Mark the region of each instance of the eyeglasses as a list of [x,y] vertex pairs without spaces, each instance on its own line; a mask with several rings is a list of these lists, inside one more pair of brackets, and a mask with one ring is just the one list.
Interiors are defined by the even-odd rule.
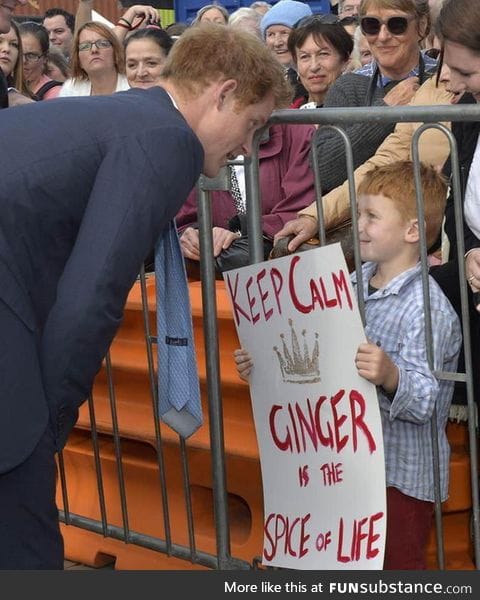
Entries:
[[327,24],[337,24],[340,22],[337,16],[331,13],[327,13],[325,14],[311,15],[301,18],[293,27],[296,28],[307,26],[314,23]]
[[37,62],[40,58],[44,56],[44,54],[39,54],[31,52],[29,52],[23,54],[23,60],[26,62],[30,63]]
[[360,19],[361,30],[366,35],[378,35],[382,25],[386,25],[389,32],[393,35],[401,35],[405,33],[408,27],[409,21],[410,21],[416,18],[412,15],[404,16],[391,17],[385,20],[378,19],[377,17],[373,17],[365,16]]
[[83,42],[78,44],[78,52],[85,51],[90,51],[94,45],[98,49],[104,49],[109,48],[113,45],[109,40],[105,39],[100,39],[93,42],[89,41],[87,42]]

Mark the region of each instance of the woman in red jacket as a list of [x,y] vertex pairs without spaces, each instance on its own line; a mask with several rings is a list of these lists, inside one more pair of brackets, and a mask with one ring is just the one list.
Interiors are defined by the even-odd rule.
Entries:
[[[266,259],[273,245],[273,236],[302,208],[314,200],[314,176],[309,164],[310,143],[315,128],[311,125],[297,125],[279,124],[271,126],[259,149],[259,167],[262,226],[264,238],[264,253]],[[246,200],[243,167],[232,167],[235,171],[235,176],[239,184],[234,196],[229,191],[212,191],[212,208],[214,251],[217,273],[248,264],[248,235],[246,229]],[[182,250],[188,267],[194,267],[200,259],[199,237],[197,213],[197,193],[196,189],[191,192],[176,218]]]

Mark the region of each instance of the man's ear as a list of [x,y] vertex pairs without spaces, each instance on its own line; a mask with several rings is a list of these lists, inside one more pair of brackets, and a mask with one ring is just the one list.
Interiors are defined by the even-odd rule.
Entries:
[[215,94],[217,110],[221,110],[224,106],[226,101],[232,98],[236,89],[238,85],[237,81],[233,79],[228,79],[218,84]]
[[410,243],[417,243],[419,240],[419,226],[418,219],[413,219],[408,222],[405,234],[405,240]]

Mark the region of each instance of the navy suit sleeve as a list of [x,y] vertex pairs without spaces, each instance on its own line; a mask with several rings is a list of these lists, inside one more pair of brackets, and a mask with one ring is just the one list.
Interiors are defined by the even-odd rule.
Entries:
[[161,232],[175,215],[198,178],[203,158],[201,148],[191,132],[163,128],[160,135],[154,130],[135,137],[113,142],[106,152],[99,168],[75,244],[58,284],[56,300],[48,316],[42,339],[42,366],[45,388],[54,423],[57,428],[57,442],[60,448],[76,419],[78,407],[90,393],[94,378],[122,319],[125,302],[142,264]]

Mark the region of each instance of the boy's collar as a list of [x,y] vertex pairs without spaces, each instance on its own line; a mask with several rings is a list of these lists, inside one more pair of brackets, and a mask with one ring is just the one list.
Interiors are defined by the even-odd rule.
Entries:
[[[398,294],[405,285],[406,285],[421,272],[421,263],[419,262],[411,268],[404,271],[395,277],[386,285],[370,297],[380,297],[391,294]],[[372,262],[368,262],[363,264],[362,275],[363,284],[365,290],[368,290],[368,285],[370,280],[375,273],[377,268],[377,264]],[[352,282],[356,284],[357,280],[356,273],[352,272]]]

